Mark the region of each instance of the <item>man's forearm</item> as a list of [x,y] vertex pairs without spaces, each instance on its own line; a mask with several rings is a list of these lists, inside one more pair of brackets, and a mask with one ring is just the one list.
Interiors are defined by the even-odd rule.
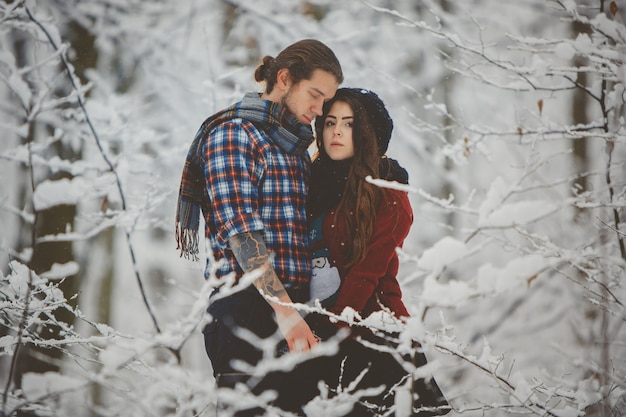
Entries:
[[284,287],[269,262],[269,255],[261,232],[256,231],[235,235],[229,240],[229,244],[234,255],[244,272],[250,272],[260,268],[264,268],[262,275],[254,283],[257,288],[268,295],[283,299],[287,293]]
[[277,324],[291,351],[305,351],[317,344],[317,340],[308,325],[296,310],[289,306],[291,300],[282,283],[277,276],[269,261],[269,255],[262,234],[258,232],[250,232],[233,236],[229,241],[231,249],[244,272],[250,272],[261,269],[263,274],[253,282],[258,290],[264,294],[277,298],[279,302],[267,301],[274,311]]

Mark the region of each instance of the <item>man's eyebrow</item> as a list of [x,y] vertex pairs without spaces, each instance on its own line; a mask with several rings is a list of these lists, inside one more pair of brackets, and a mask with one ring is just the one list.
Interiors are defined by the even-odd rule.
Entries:
[[326,96],[321,90],[316,87],[311,87],[311,90],[315,91],[315,92],[324,97],[326,97]]

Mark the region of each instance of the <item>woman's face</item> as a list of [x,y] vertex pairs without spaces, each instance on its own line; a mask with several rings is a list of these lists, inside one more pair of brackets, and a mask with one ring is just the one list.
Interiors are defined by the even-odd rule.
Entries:
[[331,159],[337,161],[354,157],[354,152],[353,133],[354,113],[351,107],[347,103],[340,101],[335,101],[332,105],[324,121],[323,132],[323,144],[325,152]]

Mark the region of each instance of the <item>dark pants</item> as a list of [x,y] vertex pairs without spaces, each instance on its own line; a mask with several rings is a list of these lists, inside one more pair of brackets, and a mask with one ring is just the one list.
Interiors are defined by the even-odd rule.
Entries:
[[[355,389],[362,389],[381,386],[385,387],[379,395],[365,396],[356,404],[352,412],[346,415],[353,417],[376,416],[382,415],[390,416],[389,411],[395,404],[395,388],[402,386],[410,386],[413,399],[412,406],[414,410],[424,407],[439,407],[448,405],[434,379],[427,381],[420,379],[407,383],[409,378],[413,379],[403,367],[400,362],[405,361],[411,362],[418,367],[426,364],[426,358],[424,354],[416,349],[411,357],[406,356],[401,359],[389,353],[372,349],[353,339],[349,338],[341,344],[339,359],[344,360],[342,379],[345,381],[344,386],[357,378],[363,370],[367,370]],[[430,416],[447,414],[447,409],[433,412],[422,411],[411,415],[422,416]],[[378,344],[384,344],[379,339]]]
[[[359,341],[357,337],[366,341],[370,344],[383,346],[388,349],[395,349],[396,345],[392,340],[398,335],[377,336],[370,332],[361,328],[358,334],[354,334],[341,342],[339,346],[339,351],[333,358],[327,359],[324,367],[317,368],[318,378],[324,379],[331,389],[338,386],[345,390],[350,384],[358,378],[362,378],[353,390],[360,390],[384,386],[381,394],[364,396],[355,405],[353,411],[345,416],[357,417],[376,416],[382,415],[390,416],[389,411],[395,402],[395,391],[391,388],[401,386],[411,386],[413,401],[412,406],[414,410],[422,409],[419,413],[413,412],[415,416],[431,416],[447,414],[450,410],[447,402],[433,378],[429,381],[418,379],[406,384],[408,378],[412,378],[404,368],[399,361],[409,361],[416,367],[425,365],[427,361],[418,344],[415,344],[412,354],[399,358],[395,355],[368,347]],[[313,315],[308,318],[312,328],[324,339],[328,339],[336,332],[336,328],[325,319],[319,316]],[[439,410],[427,411],[422,407],[443,407]],[[365,374],[361,375],[364,370],[368,370]]]
[[[301,413],[301,406],[316,395],[316,382],[302,376],[307,374],[306,368],[313,364],[303,364],[290,372],[274,372],[263,376],[247,374],[233,368],[233,360],[238,359],[255,366],[262,358],[263,352],[248,341],[235,334],[235,329],[247,329],[263,339],[273,338],[276,345],[275,357],[285,352],[286,343],[279,333],[272,308],[254,287],[249,288],[222,299],[217,299],[210,304],[208,311],[212,318],[203,331],[206,351],[211,361],[218,388],[234,388],[237,383],[246,384],[252,393],[259,394],[267,390],[276,390],[279,396],[273,404],[281,409],[295,413]],[[265,414],[262,409],[255,408],[236,412],[235,416],[261,416]],[[218,407],[228,408],[226,404],[221,404],[218,397]]]

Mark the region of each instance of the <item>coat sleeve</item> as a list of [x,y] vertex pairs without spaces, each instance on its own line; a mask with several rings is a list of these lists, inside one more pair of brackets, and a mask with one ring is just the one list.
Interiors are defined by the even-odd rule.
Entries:
[[366,257],[348,271],[343,281],[336,304],[330,310],[339,315],[346,307],[350,307],[361,314],[367,303],[374,295],[380,280],[386,274],[393,259],[397,257],[396,248],[401,247],[413,221],[413,215],[407,194],[403,192],[394,190],[386,190],[387,197],[382,203],[377,215]]

